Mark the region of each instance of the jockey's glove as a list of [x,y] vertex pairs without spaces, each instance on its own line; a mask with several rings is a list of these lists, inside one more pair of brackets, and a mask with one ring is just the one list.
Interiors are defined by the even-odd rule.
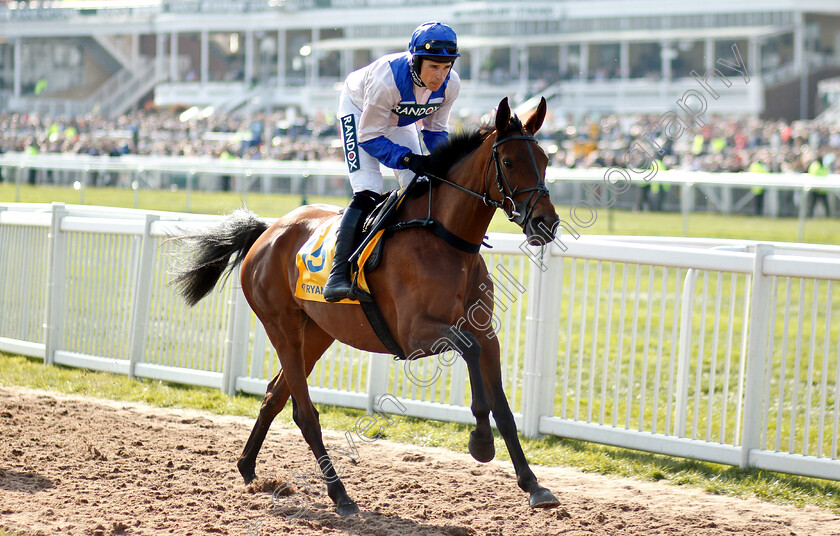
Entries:
[[428,155],[421,155],[410,152],[402,157],[402,162],[406,168],[418,175],[424,175],[429,172],[431,161],[431,157]]

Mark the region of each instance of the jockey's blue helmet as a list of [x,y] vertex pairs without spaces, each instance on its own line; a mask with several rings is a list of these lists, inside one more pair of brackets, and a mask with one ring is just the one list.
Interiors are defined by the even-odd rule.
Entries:
[[433,21],[422,24],[415,29],[409,43],[409,49],[414,59],[425,58],[442,62],[453,61],[459,57],[456,34],[450,26],[440,22]]

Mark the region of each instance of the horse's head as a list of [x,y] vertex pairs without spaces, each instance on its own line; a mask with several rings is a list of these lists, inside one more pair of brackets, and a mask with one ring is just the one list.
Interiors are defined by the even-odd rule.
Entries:
[[[500,198],[497,202],[509,219],[519,225],[523,230],[530,245],[545,245],[553,240],[559,220],[544,181],[548,158],[534,137],[544,121],[546,113],[546,100],[542,98],[536,110],[523,125],[517,117],[511,113],[507,98],[503,98],[499,105],[495,121],[495,139],[493,145],[491,163],[495,169],[495,180]],[[491,200],[496,195],[490,194]]]

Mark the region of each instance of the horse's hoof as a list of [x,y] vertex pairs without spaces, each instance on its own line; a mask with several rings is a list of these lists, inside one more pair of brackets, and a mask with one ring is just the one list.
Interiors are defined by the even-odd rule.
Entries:
[[345,502],[336,506],[336,511],[340,517],[347,517],[359,513],[360,509],[356,503],[350,499],[349,502]]
[[494,459],[495,455],[495,448],[492,434],[487,438],[483,438],[477,435],[475,430],[471,431],[468,445],[468,449],[473,458],[477,461],[482,463],[486,463]]
[[249,484],[256,479],[254,467],[250,467],[248,463],[243,463],[243,460],[239,460],[237,463],[237,467],[246,484]]
[[533,508],[552,508],[558,506],[560,503],[551,491],[545,488],[539,488],[538,490],[530,494],[529,505]]

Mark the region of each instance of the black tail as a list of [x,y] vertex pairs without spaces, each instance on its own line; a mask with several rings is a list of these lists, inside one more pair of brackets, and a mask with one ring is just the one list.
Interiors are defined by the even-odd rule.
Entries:
[[[179,254],[172,270],[174,278],[171,282],[178,287],[178,291],[185,299],[189,306],[193,306],[211,291],[226,270],[229,272],[242,261],[251,247],[262,233],[267,229],[268,225],[247,209],[239,209],[218,224],[204,230],[173,237],[172,240],[182,243],[187,247],[186,255]],[[229,263],[230,257],[235,254],[233,262]]]

